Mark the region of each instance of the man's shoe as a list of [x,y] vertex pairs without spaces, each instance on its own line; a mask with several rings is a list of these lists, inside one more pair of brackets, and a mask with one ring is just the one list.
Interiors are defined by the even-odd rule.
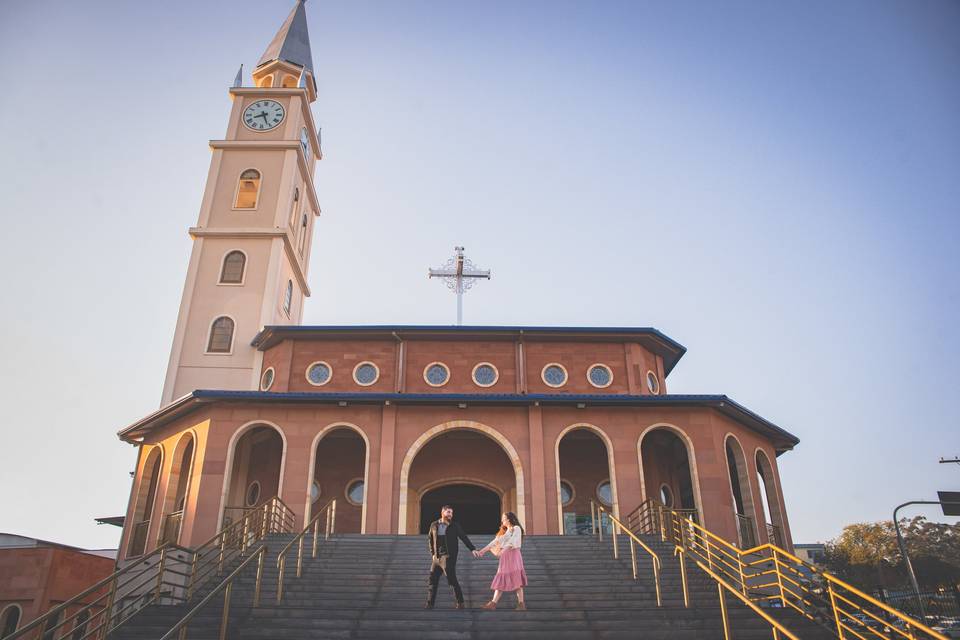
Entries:
[[433,609],[434,607],[434,603],[429,601],[425,603],[423,608],[426,609]]
[[463,602],[458,602],[454,604],[454,609],[465,609],[465,603]]

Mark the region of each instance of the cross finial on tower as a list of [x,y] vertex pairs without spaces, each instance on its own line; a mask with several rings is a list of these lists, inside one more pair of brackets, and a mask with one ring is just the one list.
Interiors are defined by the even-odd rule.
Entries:
[[457,325],[462,325],[462,300],[463,292],[471,288],[478,279],[491,279],[491,271],[477,269],[473,262],[464,257],[464,247],[459,246],[455,248],[455,255],[446,261],[444,265],[438,269],[429,268],[429,278],[441,278],[449,289],[457,294]]

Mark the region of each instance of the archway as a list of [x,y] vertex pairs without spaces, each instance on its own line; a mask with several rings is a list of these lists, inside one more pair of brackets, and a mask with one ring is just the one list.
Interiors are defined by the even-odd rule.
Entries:
[[735,435],[729,434],[725,440],[725,450],[738,534],[740,546],[745,549],[756,546],[757,537],[755,531],[754,516],[756,512],[754,508],[749,475],[743,450]]
[[[497,492],[501,498],[501,509],[514,511],[523,524],[525,519],[523,473],[518,454],[510,442],[494,429],[480,423],[469,421],[455,421],[435,426],[421,435],[409,448],[400,469],[400,483],[398,533],[405,534],[419,531],[421,496],[427,491],[444,485],[469,484],[484,486]],[[464,512],[455,510],[455,520],[464,517]]]
[[764,451],[758,448],[755,455],[757,469],[760,497],[765,517],[765,526],[769,542],[782,548],[786,548],[786,540],[782,513],[772,466]]
[[[556,447],[556,460],[558,471],[557,500],[560,532],[564,534],[590,534],[591,520],[591,501],[598,502],[615,515],[619,515],[612,449],[605,434],[597,428],[590,425],[572,425],[560,434]],[[606,529],[610,528],[611,520],[602,520]]]
[[186,501],[187,493],[191,478],[195,439],[192,433],[188,432],[181,437],[175,449],[166,492],[161,511],[163,518],[161,525],[159,544],[165,543],[178,544]]
[[313,469],[308,496],[309,503],[308,520],[333,499],[337,499],[335,528],[338,533],[365,533],[366,494],[369,454],[366,438],[360,430],[353,425],[336,424],[328,427],[318,434],[313,450],[314,458]]
[[641,436],[639,445],[644,493],[646,499],[656,498],[669,507],[683,512],[697,522],[701,522],[699,515],[700,507],[693,454],[681,432],[667,426],[657,426],[651,428]]
[[6,606],[0,613],[0,638],[4,638],[17,630],[22,616],[22,611],[20,605],[15,602]]
[[140,482],[137,493],[133,514],[133,525],[131,529],[127,555],[129,557],[142,555],[146,550],[148,532],[150,527],[151,521],[162,462],[162,446],[155,446],[150,449],[140,475]]
[[441,509],[445,504],[454,508],[454,517],[467,534],[495,534],[499,527],[502,503],[500,494],[491,489],[473,483],[453,483],[443,485],[423,492],[420,498],[420,517],[419,532],[423,534],[427,533],[431,523],[438,518]]
[[279,494],[281,474],[285,450],[285,442],[279,430],[272,425],[257,423],[244,430],[240,436],[236,437],[231,452],[232,461],[227,482],[226,500],[224,504],[222,526],[226,526],[242,517],[245,510],[262,504],[274,496]]

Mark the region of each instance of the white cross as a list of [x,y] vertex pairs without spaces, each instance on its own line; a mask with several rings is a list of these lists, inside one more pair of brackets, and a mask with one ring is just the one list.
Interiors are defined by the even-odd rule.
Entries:
[[457,325],[462,325],[462,300],[463,292],[469,289],[481,278],[491,279],[491,270],[481,270],[476,268],[472,261],[464,257],[464,248],[459,246],[455,248],[456,253],[452,258],[448,259],[444,265],[438,269],[429,268],[429,278],[442,278],[447,287],[457,295]]

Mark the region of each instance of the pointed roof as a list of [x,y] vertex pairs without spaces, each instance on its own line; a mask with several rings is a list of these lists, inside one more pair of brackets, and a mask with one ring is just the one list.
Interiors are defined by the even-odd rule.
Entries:
[[286,19],[269,45],[258,63],[258,67],[275,60],[281,60],[301,66],[313,73],[312,57],[305,12],[305,0],[297,0],[296,5]]

